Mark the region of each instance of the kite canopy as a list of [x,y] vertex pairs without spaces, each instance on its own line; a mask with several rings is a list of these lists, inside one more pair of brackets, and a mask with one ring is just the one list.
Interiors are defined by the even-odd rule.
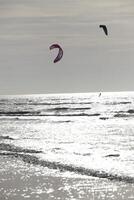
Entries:
[[53,44],[49,47],[50,49],[51,50],[56,48],[60,49],[59,50],[57,57],[54,59],[54,63],[58,62],[59,61],[60,61],[63,56],[63,51],[61,47],[59,47],[61,46],[57,44]]
[[105,34],[108,35],[108,31],[106,25],[100,25],[99,27],[103,29]]

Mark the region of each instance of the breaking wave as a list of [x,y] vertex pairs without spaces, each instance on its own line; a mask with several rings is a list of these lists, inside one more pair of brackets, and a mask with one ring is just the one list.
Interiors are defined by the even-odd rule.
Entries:
[[[112,174],[108,173],[108,172],[91,169],[86,168],[72,165],[70,164],[63,164],[59,162],[55,162],[46,160],[42,160],[37,157],[34,155],[30,155],[31,153],[38,154],[36,153],[41,153],[41,151],[31,150],[25,149],[18,147],[14,147],[16,146],[12,145],[1,143],[0,146],[0,151],[1,149],[0,155],[3,156],[11,156],[11,157],[20,159],[26,163],[29,163],[34,165],[38,165],[49,168],[50,169],[58,170],[64,172],[62,171],[67,171],[76,173],[82,175],[91,176],[93,177],[104,178],[115,181],[120,181],[128,183],[134,183],[134,177],[127,176],[123,176],[116,174]],[[110,154],[109,156],[111,156]]]
[[[63,113],[62,111],[60,112],[48,112],[49,110],[46,111],[46,112],[34,111],[36,112],[32,111],[34,112],[30,111],[23,111],[7,112],[0,112],[0,116],[98,116],[101,114],[97,113],[92,113],[90,114],[82,112],[80,113],[75,113],[71,112]],[[52,109],[51,111],[53,111]]]

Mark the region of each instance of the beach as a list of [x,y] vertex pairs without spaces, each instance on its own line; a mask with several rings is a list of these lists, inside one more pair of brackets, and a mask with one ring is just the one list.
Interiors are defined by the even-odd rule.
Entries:
[[51,200],[64,200],[62,199],[69,200],[76,200],[80,199],[85,200],[100,200],[98,199],[105,200],[123,200],[134,199],[134,194],[133,192],[134,188],[134,184],[125,183],[125,182],[110,181],[106,179],[95,178],[91,177],[83,176],[83,179],[81,176],[70,173],[57,173],[57,176],[52,174],[57,172],[51,172],[46,168],[25,163],[23,161],[6,156],[1,156],[0,169],[0,200],[20,200],[27,199],[31,200],[35,199],[44,200],[42,199]]

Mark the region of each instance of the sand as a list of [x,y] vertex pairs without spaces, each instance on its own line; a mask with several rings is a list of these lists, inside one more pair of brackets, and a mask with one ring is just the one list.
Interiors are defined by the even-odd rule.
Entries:
[[57,170],[51,170],[45,167],[35,166],[31,164],[26,163],[19,159],[8,156],[0,156],[0,200],[25,200],[23,199],[34,200],[38,199],[41,200],[80,200],[78,199],[85,200],[107,200],[116,199],[121,200],[134,199],[134,184],[131,184],[123,182],[114,181],[110,181],[106,179],[94,178],[85,176],[75,175],[74,173],[66,172],[60,172]]

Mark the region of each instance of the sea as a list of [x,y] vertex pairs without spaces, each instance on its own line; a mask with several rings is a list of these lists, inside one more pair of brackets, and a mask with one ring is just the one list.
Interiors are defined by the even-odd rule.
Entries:
[[82,178],[94,177],[99,179],[119,182],[123,182],[127,184],[134,184],[134,92],[103,92],[101,93],[64,94],[28,95],[0,96],[0,156],[6,156],[18,159],[35,166],[40,166],[45,169],[44,172],[47,175],[59,176],[68,177],[70,176]]

